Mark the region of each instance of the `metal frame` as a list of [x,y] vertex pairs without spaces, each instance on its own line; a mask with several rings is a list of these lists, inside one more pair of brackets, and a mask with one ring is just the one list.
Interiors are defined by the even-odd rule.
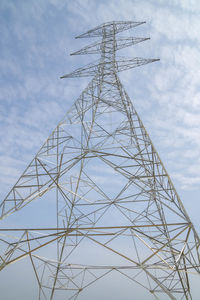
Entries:
[[[70,110],[49,137],[1,204],[0,209],[1,219],[19,210],[35,199],[54,192],[56,208],[56,226],[51,228],[26,228],[0,229],[4,251],[0,258],[0,269],[29,255],[39,287],[39,299],[53,299],[58,291],[65,291],[67,299],[77,299],[85,289],[98,280],[111,273],[116,272],[139,284],[157,299],[168,296],[169,299],[192,299],[189,272],[200,272],[199,237],[195,229],[147,132],[123,86],[117,74],[118,72],[153,62],[159,59],[128,58],[116,58],[116,50],[147,40],[149,38],[116,37],[117,34],[146,22],[113,22],[105,23],[77,37],[82,38],[100,37],[103,39],[71,54],[78,55],[101,53],[101,59],[60,78],[94,76]],[[91,245],[95,245],[107,253],[112,253],[119,260],[119,264],[106,264],[97,256],[92,257],[83,254]],[[51,258],[43,257],[41,251],[50,247]],[[56,255],[52,250],[51,245],[55,245]],[[91,259],[95,264],[86,262]],[[79,263],[72,261],[78,258]],[[127,244],[127,249],[122,246]]]

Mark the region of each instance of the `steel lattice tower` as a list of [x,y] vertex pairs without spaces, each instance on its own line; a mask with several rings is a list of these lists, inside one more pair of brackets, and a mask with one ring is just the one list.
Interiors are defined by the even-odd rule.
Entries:
[[[26,169],[0,206],[0,215],[1,219],[21,209],[33,200],[51,195],[55,200],[56,213],[52,228],[36,228],[0,229],[4,233],[9,232],[9,236],[4,236],[1,241],[0,269],[22,258],[29,256],[39,285],[39,299],[54,299],[59,291],[65,291],[65,299],[78,299],[86,288],[103,277],[115,272],[127,277],[127,279],[139,284],[150,292],[149,296],[158,299],[192,299],[192,292],[190,288],[190,271],[200,273],[199,237],[144,126],[137,113],[118,76],[118,72],[153,62],[159,59],[152,59],[115,57],[118,50],[144,41],[148,38],[117,37],[118,33],[145,23],[146,22],[113,22],[105,23],[77,37],[82,38],[100,37],[100,40],[72,54],[77,55],[101,53],[100,60],[61,77],[66,78],[89,76],[93,78],[66,115],[51,134]],[[45,247],[48,257],[43,257]],[[15,231],[15,239],[10,235]],[[94,246],[101,251],[92,250]],[[110,258],[110,252],[115,259]]]

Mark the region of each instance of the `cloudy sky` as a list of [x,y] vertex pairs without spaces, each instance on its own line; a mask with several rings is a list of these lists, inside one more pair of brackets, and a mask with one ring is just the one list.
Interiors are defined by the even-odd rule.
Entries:
[[129,56],[140,56],[146,58],[161,58],[159,62],[135,69],[128,72],[120,73],[120,77],[144,123],[181,197],[183,202],[199,232],[200,188],[200,53],[200,22],[199,18],[200,10],[200,2],[196,0],[159,0],[34,0],[0,0],[0,70],[0,183],[2,200],[44,141],[76,99],[90,79],[59,79],[59,77],[95,59],[91,56],[83,57],[68,55],[88,43],[86,39],[75,41],[74,37],[104,22],[118,20],[146,21],[146,24],[130,32],[133,36],[152,37],[148,41],[126,50]]

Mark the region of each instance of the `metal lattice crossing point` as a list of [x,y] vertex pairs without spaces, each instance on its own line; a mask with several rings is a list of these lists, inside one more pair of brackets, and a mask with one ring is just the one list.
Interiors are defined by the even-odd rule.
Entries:
[[117,273],[138,284],[149,293],[149,299],[192,299],[192,292],[190,286],[190,272],[200,273],[199,237],[154,147],[148,134],[118,76],[118,72],[157,61],[159,59],[125,58],[116,56],[117,50],[145,41],[150,38],[117,37],[117,34],[146,22],[113,22],[105,23],[77,37],[82,38],[100,37],[102,39],[71,54],[78,55],[101,53],[100,59],[60,78],[94,76],[90,82],[63,119],[54,130],[38,152],[0,206],[0,215],[2,219],[18,211],[35,199],[48,197],[55,200],[55,221],[53,227],[2,229],[1,249],[5,249],[0,256],[0,270],[29,255],[39,288],[39,299],[55,299],[60,292],[64,293],[66,299],[74,299],[81,298],[85,290],[104,277]]

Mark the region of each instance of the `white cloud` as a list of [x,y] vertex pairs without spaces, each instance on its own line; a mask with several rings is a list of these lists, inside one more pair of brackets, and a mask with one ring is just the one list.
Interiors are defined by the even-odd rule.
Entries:
[[[195,44],[190,40],[198,40],[199,25],[198,16],[187,12],[187,4],[179,6],[182,10],[178,11],[178,3],[164,5],[164,2],[144,1],[134,1],[134,7],[132,1],[127,0],[125,6],[123,1],[119,1],[117,6],[114,0],[108,2],[84,1],[62,2],[51,0],[51,4],[57,12],[62,10],[67,12],[66,26],[70,26],[72,30],[78,34],[95,26],[102,22],[114,19],[134,19],[151,21],[146,26],[136,29],[131,33],[150,31],[153,41],[134,48],[134,55],[141,50],[148,57],[149,47],[152,57],[154,52],[160,54],[161,60],[160,65],[143,67],[139,70],[130,71],[130,75],[120,74],[128,86],[130,81],[135,80],[135,84],[128,90],[137,96],[134,102],[149,126],[150,135],[157,139],[156,143],[162,145],[162,151],[166,147],[173,147],[179,149],[186,146],[188,141],[198,147],[199,107],[199,73],[198,68],[200,56]],[[38,139],[42,140],[48,128],[53,128],[56,123],[64,114],[66,110],[62,99],[68,98],[67,109],[78,94],[78,81],[63,81],[59,83],[54,77],[55,71],[50,66],[54,67],[53,61],[58,52],[59,56],[64,47],[71,48],[67,43],[73,43],[75,49],[79,43],[87,44],[89,40],[75,41],[68,36],[57,39],[58,44],[48,48],[49,37],[47,40],[48,29],[42,30],[47,23],[44,13],[49,7],[45,0],[40,5],[33,3],[29,6],[25,5],[21,11],[21,15],[19,18],[19,7],[15,4],[6,4],[12,13],[13,23],[15,20],[14,33],[16,38],[26,50],[23,60],[18,58],[18,54],[10,56],[7,60],[2,59],[0,63],[4,72],[8,71],[21,81],[16,83],[12,80],[1,88],[1,98],[4,103],[9,103],[14,107],[5,109],[9,119],[13,121],[9,126],[9,137],[2,133],[1,137],[7,148],[11,146],[12,141],[17,136],[15,148],[20,145],[25,148],[33,149]],[[73,70],[72,64],[81,62],[85,57],[66,58],[63,70]],[[1,120],[4,124],[3,129],[8,124],[5,117],[1,116]],[[27,23],[27,15],[32,22],[24,27],[24,18]],[[25,145],[24,141],[29,136],[34,138]],[[4,30],[4,38],[9,39],[8,31]],[[142,87],[142,76],[146,86],[146,92]],[[13,102],[19,103],[24,98],[24,104],[18,106]],[[80,91],[84,86],[85,82],[81,84]],[[72,91],[74,84],[76,92]],[[86,59],[93,60],[92,56]],[[50,119],[52,124],[47,125]],[[32,133],[37,127],[37,132]],[[37,21],[38,25],[32,25]],[[62,69],[58,75],[62,75]],[[13,124],[15,129],[11,131]]]
[[[181,9],[186,11],[187,12],[191,12],[197,14],[200,10],[200,5],[198,0],[186,0],[182,1],[176,0],[169,0],[168,3],[168,5],[180,10]],[[164,0],[159,1],[165,5],[167,5],[166,4],[165,0]]]

